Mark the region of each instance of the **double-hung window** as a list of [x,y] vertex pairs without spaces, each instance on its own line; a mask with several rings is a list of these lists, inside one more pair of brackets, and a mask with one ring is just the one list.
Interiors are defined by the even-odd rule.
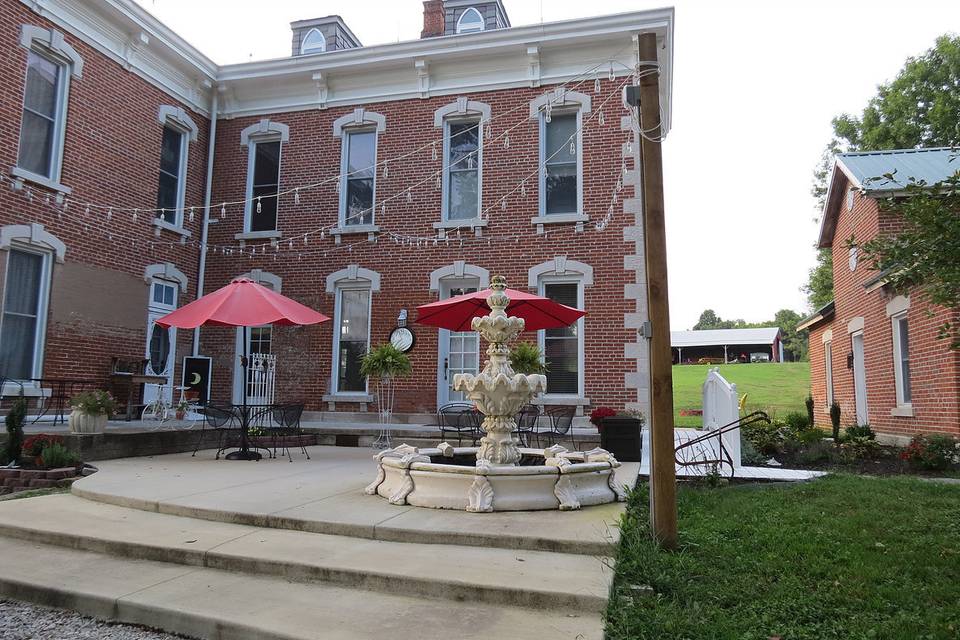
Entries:
[[912,394],[910,374],[909,327],[907,313],[892,317],[893,347],[894,364],[895,370],[896,400],[898,406],[908,406],[912,404]]
[[374,216],[376,180],[377,134],[376,129],[363,129],[346,131],[343,140],[341,171],[342,176],[340,206],[340,223],[342,227],[373,224]]
[[247,203],[247,219],[246,232],[269,232],[277,230],[278,214],[278,194],[281,157],[281,140],[275,139],[250,141]]
[[11,248],[8,253],[2,312],[0,320],[0,375],[21,380],[40,377],[45,329],[51,256],[46,253]]
[[366,393],[367,389],[366,377],[361,373],[361,365],[363,357],[368,351],[370,322],[371,290],[367,288],[337,288],[337,333],[335,337],[336,346],[335,375],[337,393]]
[[580,188],[581,160],[579,126],[580,116],[578,111],[552,112],[549,122],[545,112],[540,115],[541,137],[541,173],[540,178],[541,214],[545,216],[561,214],[576,214],[580,212]]
[[[582,394],[582,358],[583,340],[582,319],[568,327],[544,330],[542,334],[542,347],[548,370],[546,374],[547,380],[547,394],[556,395],[578,396]],[[581,294],[581,285],[579,281],[546,281],[541,283],[541,292],[543,296],[561,304],[582,309]]]
[[481,193],[481,171],[482,135],[479,118],[469,120],[449,120],[445,122],[445,133],[444,142],[446,159],[444,181],[444,217],[448,220],[467,220],[479,218]]
[[67,65],[35,50],[29,50],[27,60],[27,70],[17,167],[36,176],[55,182],[59,181],[66,111],[67,84],[69,75]]
[[829,341],[824,342],[825,374],[826,398],[826,402],[828,406],[832,405],[834,401],[833,369],[832,350],[832,342]]
[[181,227],[185,193],[187,146],[188,135],[184,132],[170,124],[165,124],[163,128],[157,201],[158,217],[170,224]]

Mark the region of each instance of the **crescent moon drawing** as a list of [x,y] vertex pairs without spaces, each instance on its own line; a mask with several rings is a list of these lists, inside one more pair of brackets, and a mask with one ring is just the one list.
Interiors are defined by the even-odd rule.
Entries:
[[190,384],[191,386],[199,384],[201,380],[201,376],[198,372],[194,372],[191,379]]

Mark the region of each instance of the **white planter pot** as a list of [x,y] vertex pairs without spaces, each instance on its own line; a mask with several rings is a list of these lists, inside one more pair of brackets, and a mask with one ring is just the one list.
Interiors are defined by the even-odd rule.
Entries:
[[70,415],[69,422],[70,431],[73,433],[84,434],[92,434],[103,433],[107,423],[107,414],[87,414],[77,410],[73,410]]

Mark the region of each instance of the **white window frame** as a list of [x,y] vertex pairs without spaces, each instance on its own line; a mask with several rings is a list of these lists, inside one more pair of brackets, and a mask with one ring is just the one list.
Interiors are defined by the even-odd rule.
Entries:
[[248,148],[248,166],[245,195],[244,220],[244,234],[276,234],[279,229],[280,214],[279,197],[277,199],[277,212],[274,230],[253,231],[251,228],[254,203],[253,196],[256,154],[257,146],[264,143],[279,143],[277,182],[277,189],[279,193],[282,170],[283,144],[281,138],[277,135],[268,135],[251,138]]
[[333,362],[331,372],[331,393],[336,396],[350,396],[365,397],[369,395],[369,379],[365,378],[364,391],[343,391],[339,390],[340,346],[342,311],[342,296],[344,291],[366,291],[368,295],[367,339],[368,349],[370,348],[372,317],[372,299],[373,289],[369,284],[351,283],[344,283],[336,285],[336,295],[334,321]]
[[[582,399],[585,395],[585,350],[584,319],[582,316],[576,323],[578,343],[578,357],[577,361],[578,371],[578,386],[576,394],[566,393],[562,394],[552,393],[543,393],[544,399]],[[546,297],[546,286],[550,284],[577,284],[577,308],[584,308],[585,277],[581,275],[543,275],[538,278],[538,295]],[[545,359],[545,330],[539,330],[537,334],[538,345]]]
[[824,351],[826,395],[826,404],[828,408],[834,403],[833,358],[832,340],[823,341]]
[[[483,210],[482,204],[483,200],[483,180],[484,120],[481,114],[445,118],[443,125],[443,151],[442,200],[441,212],[443,221],[462,223],[468,226],[473,221],[479,221]],[[451,219],[449,203],[451,166],[449,165],[451,142],[450,124],[470,123],[475,122],[478,128],[478,150],[476,155],[478,188],[477,215],[472,218]]]
[[577,196],[576,211],[569,212],[547,213],[546,208],[547,195],[546,190],[547,163],[546,150],[546,129],[547,125],[545,112],[541,112],[539,120],[539,216],[546,219],[568,217],[578,217],[583,215],[583,169],[582,126],[583,110],[576,107],[557,107],[552,110],[551,119],[555,116],[563,116],[576,113],[577,177]]
[[[301,55],[306,55],[327,52],[327,41],[325,35],[318,29],[314,27],[307,31],[301,41],[301,46],[300,51]],[[309,50],[307,50],[306,40],[312,36],[315,32],[318,35],[322,44],[318,47],[317,45],[311,45]]]
[[[35,331],[34,350],[32,359],[31,378],[38,378],[42,377],[44,354],[52,276],[53,253],[31,245],[18,242],[11,242],[6,253],[6,263],[4,267],[4,282],[3,295],[0,299],[0,305],[4,305],[9,284],[9,263],[11,251],[19,251],[41,256],[43,261],[42,266],[40,284],[41,289],[38,298],[37,322]],[[0,327],[2,325],[5,309],[0,315]],[[5,393],[4,389],[0,393]]]
[[[376,226],[377,192],[377,185],[379,170],[378,164],[379,142],[379,129],[374,125],[360,125],[343,129],[341,148],[339,214],[339,227],[344,229],[355,228],[367,229],[371,226]],[[351,137],[356,134],[370,134],[374,134],[374,152],[373,179],[371,206],[371,218],[369,223],[362,222],[349,223],[347,219],[348,173]]]
[[[891,321],[895,383],[896,403],[897,407],[908,409],[912,408],[912,388],[911,391],[911,397],[908,401],[904,397],[904,380],[902,366],[902,356],[901,352],[902,346],[900,335],[900,322],[907,322],[907,331],[909,335],[909,325],[908,312],[904,311],[891,316]],[[906,361],[910,361],[909,353]]]
[[[478,33],[486,30],[485,18],[479,10],[472,6],[470,6],[462,12],[458,19],[456,27],[456,33],[459,34]],[[464,18],[469,15],[475,15],[479,20],[479,28],[468,27],[464,29]]]
[[[189,145],[188,140],[189,132],[171,120],[164,123],[164,129],[169,128],[180,135],[180,145],[175,215],[173,223],[163,217],[162,212],[158,212],[157,219],[167,223],[177,228],[182,228],[184,220],[183,210],[185,205],[185,199]],[[159,174],[158,176],[158,196],[159,194]],[[158,168],[158,175],[161,171]]]

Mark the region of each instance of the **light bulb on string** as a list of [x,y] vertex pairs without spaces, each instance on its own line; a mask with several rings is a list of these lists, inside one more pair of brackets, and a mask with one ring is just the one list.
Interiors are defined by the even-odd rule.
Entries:
[[300,197],[299,188],[295,189],[294,197],[294,201],[295,205],[299,205],[300,203]]
[[525,198],[527,194],[526,191],[526,181],[522,179],[521,184],[521,197]]
[[510,145],[510,139],[508,134],[507,133],[504,137],[503,144],[504,149],[509,149]]
[[601,110],[599,113],[598,118],[598,122],[600,126],[604,126],[605,124],[605,116],[603,111]]
[[492,125],[491,120],[488,119],[486,123],[486,134],[487,138],[491,139],[493,138],[492,129]]
[[547,102],[545,109],[545,119],[546,123],[552,123],[552,102]]
[[601,93],[601,84],[600,80],[599,75],[595,78],[594,89],[595,93],[597,94]]
[[501,201],[501,209],[504,211],[508,210],[507,209],[507,200],[505,196]]
[[408,203],[412,203],[413,199],[412,189],[408,189],[406,193],[406,198]]
[[336,194],[340,194],[341,190],[341,180],[342,176],[339,176],[335,183],[335,190]]
[[572,155],[576,155],[576,143],[574,139],[570,140],[569,150],[569,154]]
[[438,175],[436,179],[436,186],[437,190],[443,189],[442,188],[442,180],[441,176]]
[[31,189],[27,187],[25,196],[28,201],[28,202],[32,202],[33,198],[33,194]]
[[112,207],[111,207],[107,209],[106,220],[109,222],[111,220],[112,216]]
[[226,217],[226,212],[225,203],[221,203],[221,209],[220,216],[221,214],[221,219],[225,219]]
[[609,74],[609,78],[610,82],[615,81],[616,77],[615,74],[615,70],[613,61],[610,62]]
[[195,207],[191,206],[190,209],[189,216],[189,220],[190,222],[194,222],[195,218]]
[[134,209],[134,211],[132,215],[132,220],[133,222],[137,222],[138,218],[138,213],[139,209]]
[[84,216],[89,216],[90,212],[90,207],[88,203],[85,208]]
[[257,199],[256,211],[258,214],[262,213],[262,209],[261,196],[258,196]]
[[388,164],[387,162],[384,162],[383,173],[383,178],[388,178],[389,175]]
[[321,232],[320,237],[322,241],[325,237],[325,231],[321,230]]
[[438,159],[438,155],[436,143],[435,141],[432,145],[432,160],[435,161]]

